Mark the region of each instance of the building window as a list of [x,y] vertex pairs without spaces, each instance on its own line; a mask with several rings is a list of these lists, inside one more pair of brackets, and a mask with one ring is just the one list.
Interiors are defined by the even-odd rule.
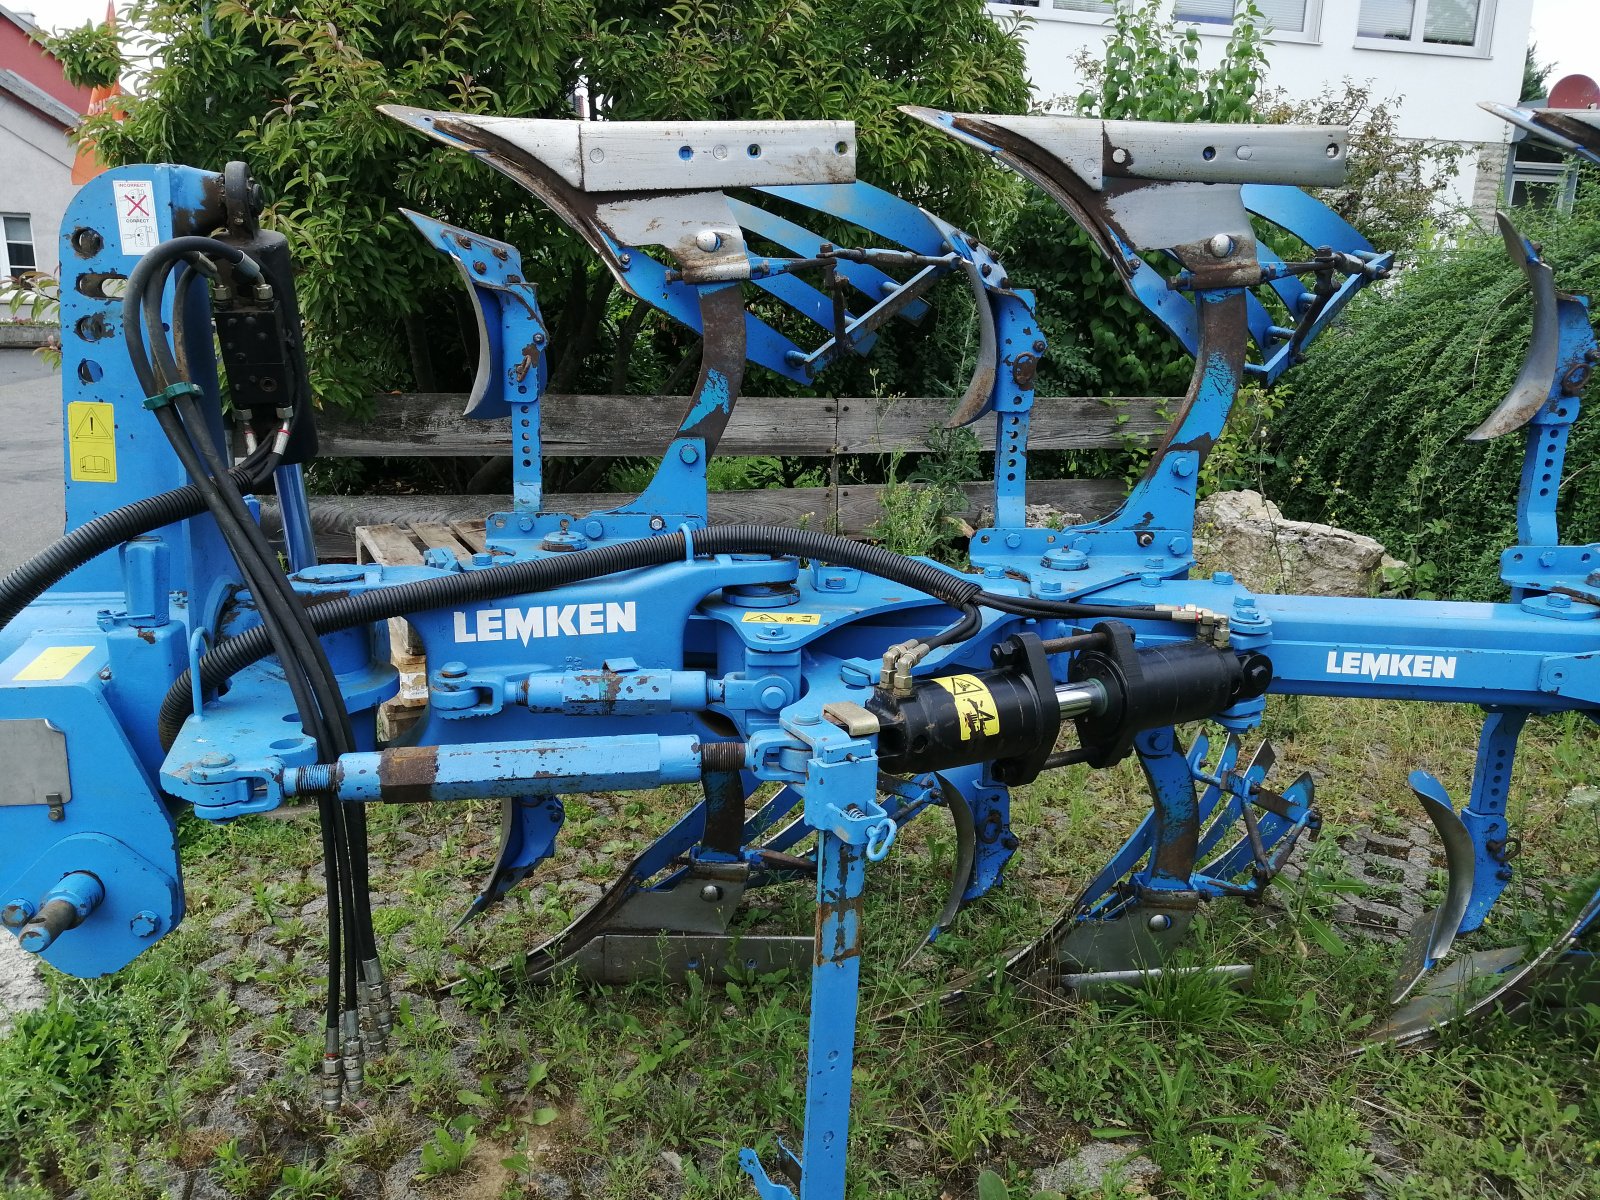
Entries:
[[1117,6],[1116,0],[990,0],[992,7],[1031,10],[1043,15],[1059,13],[1073,19],[1070,14],[1086,14],[1098,16],[1108,16],[1115,13]]
[[0,250],[0,278],[18,278],[35,270],[36,262],[30,218],[24,215],[4,215],[0,220],[4,233],[3,246]]
[[1492,13],[1492,0],[1360,0],[1357,45],[1369,48],[1410,49],[1436,53],[1487,56]]
[[[1262,12],[1266,25],[1277,32],[1308,34],[1315,31],[1310,28],[1313,0],[1257,0],[1257,8]],[[1202,24],[1232,25],[1239,0],[1177,0],[1174,9],[1175,19]]]

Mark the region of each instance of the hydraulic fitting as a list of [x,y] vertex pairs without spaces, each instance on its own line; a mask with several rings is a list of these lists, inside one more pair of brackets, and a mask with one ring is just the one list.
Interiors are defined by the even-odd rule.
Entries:
[[321,1067],[321,1105],[325,1112],[336,1113],[342,1105],[343,1073],[340,1055],[338,1029],[330,1028],[325,1031],[325,1047]]

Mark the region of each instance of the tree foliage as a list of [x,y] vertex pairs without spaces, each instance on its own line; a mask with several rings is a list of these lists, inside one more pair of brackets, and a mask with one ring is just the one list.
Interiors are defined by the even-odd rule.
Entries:
[[154,55],[121,124],[91,119],[85,131],[108,162],[171,161],[216,168],[232,157],[246,159],[270,198],[266,221],[292,238],[302,270],[299,283],[316,388],[325,401],[349,405],[380,388],[461,386],[476,355],[476,336],[457,279],[397,214],[408,206],[517,244],[554,328],[555,374],[561,386],[603,389],[615,382],[614,361],[662,375],[684,358],[683,336],[661,323],[629,322],[592,255],[514,184],[464,156],[434,146],[375,112],[380,103],[536,117],[568,117],[579,80],[619,119],[847,118],[857,120],[861,177],[926,204],[955,222],[981,226],[1005,189],[980,157],[895,112],[900,103],[1015,113],[1027,105],[1021,45],[987,16],[981,0],[793,0],[780,6],[754,0],[475,0],[470,5],[418,0],[136,0],[124,31],[134,52]]
[[1526,54],[1519,99],[1523,101],[1544,98],[1548,93],[1549,79],[1555,68],[1554,62],[1541,62],[1538,58],[1538,46],[1530,41]]
[[[1333,521],[1377,537],[1438,590],[1468,598],[1499,597],[1498,554],[1514,540],[1514,512],[1524,441],[1516,434],[1481,445],[1463,440],[1510,389],[1528,345],[1532,319],[1527,287],[1498,237],[1474,232],[1422,252],[1419,262],[1385,287],[1367,290],[1294,375],[1294,395],[1277,419],[1276,430],[1287,466],[1268,479],[1274,496],[1290,516]],[[1600,198],[1586,188],[1572,217],[1518,210],[1526,234],[1541,242],[1563,290],[1600,295]],[[1600,453],[1600,426],[1589,412],[1574,428],[1568,451],[1562,515],[1565,542],[1600,540],[1600,481],[1590,468]]]

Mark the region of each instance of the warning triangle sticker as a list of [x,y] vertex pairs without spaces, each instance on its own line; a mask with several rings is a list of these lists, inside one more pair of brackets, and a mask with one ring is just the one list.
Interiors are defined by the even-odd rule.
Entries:
[[82,417],[72,431],[71,436],[75,439],[98,440],[112,440],[113,434],[109,422],[91,411]]

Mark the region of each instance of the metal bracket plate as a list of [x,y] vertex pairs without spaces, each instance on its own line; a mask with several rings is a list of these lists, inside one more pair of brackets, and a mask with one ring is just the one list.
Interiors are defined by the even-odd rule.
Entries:
[[0,762],[5,763],[5,776],[0,782],[0,806],[47,805],[59,811],[72,797],[65,733],[45,719],[0,720]]

